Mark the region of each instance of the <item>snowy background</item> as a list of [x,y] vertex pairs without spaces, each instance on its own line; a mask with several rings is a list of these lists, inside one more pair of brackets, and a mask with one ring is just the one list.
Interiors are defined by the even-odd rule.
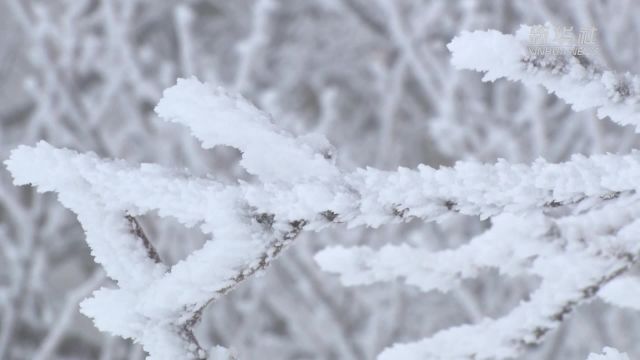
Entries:
[[[159,121],[153,110],[164,89],[175,84],[176,77],[194,76],[239,92],[275,117],[278,125],[294,133],[321,132],[339,151],[338,163],[345,169],[368,166],[391,170],[399,166],[450,165],[457,160],[530,162],[541,156],[551,163],[569,159],[570,154],[627,153],[638,144],[633,130],[597,120],[593,111],[574,112],[562,101],[540,89],[507,82],[482,83],[480,74],[453,69],[446,44],[463,30],[495,29],[511,34],[522,24],[552,23],[577,29],[594,25],[606,68],[639,74],[640,3],[632,1],[409,1],[321,0],[193,1],[73,0],[37,1],[1,0],[0,9],[0,160],[19,144],[32,145],[43,139],[54,145],[137,162],[153,162],[230,180],[248,177],[238,165],[239,153],[231,148],[204,151],[184,127]],[[404,242],[434,251],[458,245],[487,228],[488,224],[472,217],[457,216],[441,224],[414,222],[372,230],[362,228],[306,233],[261,277],[251,279],[206,311],[196,333],[203,342],[233,347],[241,359],[309,359],[370,360],[391,344],[424,338],[448,327],[506,314],[537,285],[536,279],[501,277],[491,270],[447,294],[437,292],[423,293],[399,283],[344,288],[336,276],[322,272],[312,257],[326,245],[380,245]],[[61,206],[52,195],[38,195],[32,187],[13,187],[9,173],[0,166],[0,359],[144,359],[140,346],[100,333],[78,310],[78,303],[96,288],[109,282],[91,257],[76,216]],[[624,349],[632,359],[640,356],[640,313],[614,308],[596,300],[582,307],[538,348],[531,350],[525,359],[583,359],[606,345]],[[165,261],[173,264],[203,244],[204,236],[168,219],[145,216],[140,221]]]

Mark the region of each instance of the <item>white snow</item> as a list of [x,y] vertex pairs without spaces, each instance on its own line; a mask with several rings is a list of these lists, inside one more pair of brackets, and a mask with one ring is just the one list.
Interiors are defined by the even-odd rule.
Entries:
[[236,148],[243,153],[242,166],[250,173],[258,176],[264,181],[277,181],[294,182],[299,179],[331,177],[337,175],[337,170],[327,158],[331,150],[329,143],[322,135],[316,134],[311,136],[296,138],[276,127],[268,114],[260,110],[237,94],[232,94],[221,88],[216,88],[192,79],[179,79],[176,85],[164,91],[162,99],[156,107],[156,111],[161,118],[184,125],[190,128],[194,136],[201,141],[204,148],[208,149],[218,145],[228,145]]
[[592,354],[586,359],[589,360],[630,360],[630,359],[626,354],[622,353],[621,353],[615,349],[609,347],[605,347],[602,354]]
[[[592,59],[587,63],[581,58],[565,54],[553,55],[534,55],[528,52],[527,43],[532,27],[523,25],[515,35],[506,35],[494,30],[484,31],[464,32],[450,42],[448,47],[452,54],[452,63],[456,68],[485,72],[484,81],[494,81],[500,78],[523,82],[528,85],[542,85],[550,93],[555,94],[570,104],[575,111],[590,109],[597,109],[598,118],[610,117],[613,121],[623,125],[632,125],[636,127],[636,132],[640,131],[640,77],[627,74],[619,74],[601,69]],[[552,34],[554,28],[546,24]]]
[[608,303],[618,306],[635,310],[640,310],[640,279],[632,276],[627,276],[618,278],[606,285],[599,293],[599,297]]
[[[78,215],[95,259],[117,283],[117,289],[101,288],[82,304],[82,309],[101,330],[140,342],[153,360],[206,357],[205,351],[184,333],[186,325],[204,306],[222,296],[247,277],[264,269],[301,231],[318,230],[338,224],[375,227],[413,219],[437,222],[457,213],[491,220],[492,227],[458,248],[432,252],[402,244],[375,249],[368,247],[332,247],[319,252],[315,258],[324,270],[339,274],[344,285],[360,285],[399,279],[424,291],[453,289],[461,280],[475,278],[483,268],[494,268],[506,276],[531,275],[541,279],[541,286],[505,316],[444,330],[425,340],[390,346],[379,355],[380,360],[467,359],[506,359],[519,356],[526,347],[540,343],[546,333],[559,325],[575,306],[590,300],[602,287],[632,266],[640,247],[635,237],[640,229],[640,154],[575,156],[563,163],[553,164],[540,159],[529,165],[498,160],[494,165],[470,161],[436,169],[421,164],[417,169],[398,168],[395,172],[364,168],[348,172],[335,166],[335,150],[321,134],[296,136],[276,126],[270,116],[240,96],[192,79],[179,79],[177,85],[166,90],[156,110],[163,119],[187,126],[206,149],[219,145],[233,146],[242,152],[241,164],[256,179],[229,185],[214,180],[214,176],[198,177],[152,164],[133,165],[121,160],[103,160],[94,154],[56,148],[43,141],[33,147],[19,146],[5,162],[17,185],[34,184],[40,192],[56,192],[61,203]],[[505,78],[541,85],[573,104],[575,109],[598,107],[600,116],[610,115],[617,123],[638,125],[634,92],[620,91],[621,83],[636,83],[635,77],[615,75],[580,63],[579,59],[528,58],[523,44],[525,26],[514,37],[493,31],[464,33],[449,44],[455,66],[487,72],[485,79]],[[172,268],[154,260],[126,217],[150,213],[177,219],[182,225],[198,228],[211,239]],[[635,306],[624,298],[624,283],[614,282],[603,290],[603,299],[625,306]],[[213,348],[210,353],[223,358],[232,356],[224,349]]]

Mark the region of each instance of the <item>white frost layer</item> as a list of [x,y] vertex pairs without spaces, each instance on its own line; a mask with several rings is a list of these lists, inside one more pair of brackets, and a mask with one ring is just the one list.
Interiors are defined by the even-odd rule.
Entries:
[[[133,166],[121,161],[105,161],[92,154],[81,154],[65,149],[56,149],[43,141],[32,147],[22,146],[15,150],[6,164],[13,175],[16,184],[38,184],[38,191],[56,191],[63,205],[76,213],[87,235],[87,241],[97,262],[103,265],[108,275],[118,283],[119,289],[103,289],[94,293],[92,298],[83,302],[82,309],[102,330],[141,342],[154,359],[179,359],[186,350],[180,347],[181,339],[175,339],[175,333],[185,311],[198,308],[219,296],[220,291],[235,284],[240,273],[271,257],[267,250],[274,238],[282,234],[276,229],[271,233],[256,230],[259,226],[244,211],[240,197],[240,188],[225,187],[212,180],[197,178],[149,164]],[[206,242],[204,246],[170,268],[153,261],[140,240],[134,234],[124,215],[139,215],[156,210],[160,217],[170,216],[187,226],[199,226],[204,233],[210,234],[216,239]],[[174,344],[171,351],[167,348],[169,342]]]
[[[251,217],[252,212],[274,214],[274,231],[284,224],[297,219],[307,220],[310,230],[331,224],[322,210],[334,211],[338,220],[353,226],[363,224],[373,226],[414,217],[436,220],[453,212],[492,217],[503,212],[530,214],[532,210],[575,202],[587,208],[608,201],[607,197],[618,192],[636,191],[640,185],[640,161],[635,153],[627,156],[601,155],[590,158],[577,156],[565,164],[550,164],[540,161],[529,167],[501,162],[495,165],[460,163],[453,168],[408,170],[384,172],[366,168],[344,176],[341,181],[304,181],[290,185],[244,183],[234,186],[224,186],[212,180],[197,178],[149,164],[133,166],[121,161],[104,161],[93,155],[57,149],[42,141],[35,147],[19,147],[6,163],[17,184],[34,183],[42,191],[57,191],[63,204],[78,213],[95,256],[121,288],[113,291],[101,290],[83,304],[83,311],[94,318],[101,329],[142,342],[152,354],[161,354],[155,339],[170,340],[172,328],[166,319],[178,321],[186,308],[194,309],[217,297],[217,291],[233,284],[233,277],[259,260],[270,240]],[[555,245],[528,247],[527,236],[542,237],[549,224],[529,222],[532,227],[515,228],[518,219],[497,217],[495,221],[511,227],[498,226],[465,252],[437,256],[424,268],[420,268],[422,252],[415,252],[415,259],[404,263],[412,283],[425,288],[447,288],[460,276],[473,276],[479,267],[498,262],[505,273],[518,272],[528,264],[532,255],[540,258],[534,273],[544,278],[544,271],[562,272],[566,263],[581,264],[592,270],[576,278],[569,278],[551,289],[556,294],[561,290],[585,286],[620,265],[582,257],[545,256]],[[156,209],[161,217],[171,216],[187,226],[199,225],[203,232],[211,234],[216,238],[169,270],[149,259],[144,248],[132,235],[124,219],[125,214],[139,215]],[[606,207],[588,217],[589,228],[584,226],[585,217],[565,220],[561,227],[578,239],[582,233],[597,234],[612,227],[618,229],[635,214],[620,216],[637,209],[627,204],[620,208]],[[404,276],[393,252],[406,250],[389,248],[392,256],[368,256],[371,260],[391,262],[383,277]],[[418,354],[430,354],[448,341],[446,336],[435,338],[419,347]],[[573,301],[575,294],[552,295],[550,289],[535,297],[544,300],[547,295],[556,300]],[[513,322],[485,323],[493,334],[508,334],[504,327]],[[525,323],[521,318],[517,323],[523,326],[545,324],[547,320],[535,319]],[[404,353],[403,346],[398,345],[383,354]],[[619,237],[612,245],[625,249],[630,247]],[[509,234],[521,236],[521,246],[509,240]],[[591,244],[599,250],[608,249],[594,240]],[[492,238],[498,243],[492,247],[482,247]],[[637,200],[635,196],[626,195],[619,200]],[[469,353],[478,349],[473,347],[459,350]]]
[[394,172],[381,171],[374,169],[359,170],[346,179],[351,188],[358,189],[360,198],[358,213],[350,225],[362,225],[377,226],[397,219],[399,214],[407,218],[417,217],[422,219],[435,220],[454,211],[459,213],[487,218],[504,212],[521,213],[555,203],[571,203],[587,197],[605,196],[609,193],[637,189],[640,178],[640,153],[634,152],[628,156],[598,155],[590,157],[575,154],[568,162],[554,165],[540,159],[529,166],[522,164],[510,164],[501,159],[495,164],[485,164],[474,162],[457,162],[454,168],[444,167],[437,169],[422,165],[416,170],[401,168]]
[[460,285],[460,280],[477,277],[482,269],[496,266],[503,274],[516,275],[526,273],[532,258],[547,253],[553,253],[554,244],[550,242],[544,243],[536,240],[543,237],[551,224],[539,214],[530,214],[522,216],[503,214],[492,219],[492,228],[459,248],[435,252],[406,245],[387,245],[377,250],[367,247],[329,247],[319,252],[314,258],[324,271],[339,274],[342,283],[347,286],[364,285],[382,281],[390,281],[403,277],[406,283],[417,287],[423,291],[437,290],[448,291]]
[[[401,168],[392,172],[367,168],[344,174],[333,163],[333,150],[322,136],[296,137],[276,128],[268,116],[243,99],[194,80],[182,80],[167,92],[156,110],[163,118],[189,126],[206,148],[221,144],[236,147],[243,152],[242,166],[256,176],[255,182],[226,186],[208,178],[198,178],[150,164],[134,166],[120,160],[103,160],[94,155],[55,148],[44,142],[14,150],[6,164],[18,185],[33,184],[41,191],[58,192],[61,203],[78,214],[94,256],[117,283],[118,289],[101,289],[82,305],[82,311],[92,317],[100,329],[141,342],[154,360],[204,356],[204,352],[188,340],[181,327],[200,308],[220,296],[275,257],[296,236],[290,231],[313,230],[336,224],[376,226],[417,218],[433,222],[455,213],[492,218],[495,227],[463,247],[435,254],[403,246],[382,248],[328,249],[316,257],[325,269],[340,273],[346,283],[354,284],[402,278],[424,290],[447,290],[461,279],[476,276],[481,267],[494,267],[506,274],[534,274],[543,280],[540,288],[506,317],[443,331],[424,341],[393,346],[381,354],[381,359],[416,359],[449,358],[504,359],[518,355],[523,347],[538,343],[574,306],[591,298],[596,290],[628,267],[639,251],[636,238],[638,232],[640,176],[640,154],[577,156],[562,164],[550,164],[540,159],[531,165],[511,164],[501,160],[494,164],[459,162],[453,167],[433,168],[421,165],[415,170]],[[139,215],[155,211],[162,217],[172,216],[186,226],[197,226],[213,239],[172,268],[156,263],[125,217]],[[565,216],[555,220],[542,217],[542,211],[565,211]],[[516,44],[508,37],[495,42],[498,49]],[[491,66],[487,59],[479,59],[480,66]],[[501,71],[509,68],[509,56]],[[461,346],[459,338],[471,339]]]
[[609,347],[607,347],[603,349],[603,354],[590,354],[590,356],[586,359],[589,360],[630,360],[630,359],[627,354],[621,353],[617,350]]
[[322,178],[337,176],[338,171],[328,159],[333,156],[333,150],[324,136],[316,134],[296,138],[274,126],[270,115],[258,109],[239,95],[232,94],[221,88],[216,88],[193,79],[179,79],[176,85],[165,90],[162,98],[155,109],[158,115],[165,120],[182,124],[190,128],[194,136],[201,140],[203,147],[208,149],[218,145],[227,145],[237,148],[243,153],[242,166],[250,173],[258,176],[264,181],[279,181],[293,182],[300,179],[317,177]]
[[[636,131],[640,131],[640,77],[627,74],[617,74],[611,71],[604,71],[600,69],[584,56],[580,57],[565,55],[532,55],[527,47],[531,27],[523,25],[515,35],[506,35],[494,30],[484,31],[464,32],[449,43],[448,47],[452,54],[452,63],[456,68],[485,72],[484,81],[492,81],[501,78],[522,82],[529,85],[541,85],[570,104],[574,110],[597,109],[598,118],[610,117],[614,121],[622,125],[632,125],[636,127]],[[549,27],[549,33],[554,30]]]
[[600,298],[613,305],[636,310],[640,310],[640,278],[628,276],[619,278],[606,285],[599,293]]
[[579,304],[590,299],[599,288],[631,265],[640,249],[636,234],[640,229],[640,196],[634,196],[611,199],[584,214],[571,215],[555,220],[535,213],[518,216],[504,214],[493,218],[493,226],[486,232],[460,248],[436,252],[430,252],[406,246],[386,246],[379,250],[362,247],[352,248],[328,248],[315,257],[323,269],[340,274],[343,282],[348,285],[364,284],[404,277],[407,283],[426,291],[435,289],[448,290],[461,279],[476,277],[482,268],[493,267],[508,275],[531,274],[541,278],[541,284],[528,301],[523,302],[507,315],[498,319],[486,319],[478,324],[461,326],[442,331],[430,338],[412,344],[397,344],[385,350],[380,356],[379,360],[464,359],[509,359],[518,356],[524,347],[540,342],[546,333],[557,326],[571,311],[566,304]]

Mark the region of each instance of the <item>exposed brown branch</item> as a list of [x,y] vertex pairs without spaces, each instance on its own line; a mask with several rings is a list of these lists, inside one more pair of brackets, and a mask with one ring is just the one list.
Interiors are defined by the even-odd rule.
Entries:
[[[202,359],[207,358],[206,352],[199,344],[193,332],[194,327],[198,324],[202,316],[204,309],[218,298],[228,293],[237,287],[241,283],[259,271],[266,269],[279,254],[292,243],[295,238],[302,232],[304,226],[308,224],[307,220],[301,219],[289,222],[290,229],[279,237],[277,237],[265,247],[265,249],[256,265],[239,270],[237,274],[231,280],[231,284],[217,291],[215,296],[210,299],[206,304],[193,311],[191,316],[179,326],[178,334],[189,344],[194,346],[190,350],[194,357]],[[259,223],[266,227],[268,232],[272,228],[275,218],[273,214],[258,214],[253,218]],[[190,312],[187,308],[185,312]]]
[[148,238],[145,233],[143,229],[135,217],[127,214],[124,218],[129,222],[130,228],[130,233],[134,235],[141,240],[147,252],[149,258],[153,259],[157,263],[163,263],[158,253],[152,243]]
[[532,340],[522,338],[518,340],[521,346],[530,348],[538,346],[546,334],[553,329],[575,310],[578,306],[594,297],[602,287],[614,279],[628,270],[632,264],[636,262],[636,258],[629,254],[623,258],[626,262],[624,266],[604,275],[591,285],[581,290],[576,298],[566,303],[548,318],[551,321],[547,324],[539,326],[531,330]]

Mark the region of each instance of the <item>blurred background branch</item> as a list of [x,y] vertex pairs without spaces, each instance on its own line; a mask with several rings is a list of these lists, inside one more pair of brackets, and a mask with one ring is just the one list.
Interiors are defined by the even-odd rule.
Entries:
[[[193,0],[182,2],[163,0],[7,0],[0,3],[0,159],[6,159],[11,148],[43,139],[57,146],[95,152],[100,155],[190,169],[196,174],[214,172],[221,178],[249,177],[237,166],[238,152],[222,148],[207,153],[180,127],[154,120],[153,108],[165,87],[173,85],[177,77],[195,76],[239,91],[294,132],[322,131],[340,151],[339,163],[346,168],[369,165],[389,169],[401,166],[450,164],[459,159],[530,161],[541,156],[551,162],[566,160],[571,153],[625,153],[638,144],[632,129],[595,121],[593,112],[572,113],[566,104],[543,91],[505,82],[481,83],[478,74],[454,70],[445,46],[460,31],[494,28],[510,34],[521,24],[553,23],[564,26],[595,26],[606,67],[639,74],[639,3],[630,0],[602,1],[538,1],[475,0],[451,2],[407,0],[373,2],[361,0]],[[320,272],[312,255],[328,244],[377,246],[402,240],[433,251],[459,245],[488,227],[486,223],[460,215],[441,224],[412,223],[385,227],[379,231],[342,229],[306,235],[262,278],[250,280],[206,312],[197,330],[199,339],[236,348],[240,359],[371,359],[390,343],[426,337],[446,327],[506,313],[522,300],[536,282],[526,277],[505,281],[489,270],[478,282],[464,283],[458,292],[421,294],[402,285],[343,288],[334,277]],[[13,186],[5,169],[0,167],[0,359],[143,359],[139,346],[101,334],[74,309],[78,298],[102,281],[85,244],[83,232],[74,216],[49,196],[34,196],[33,189]],[[631,358],[640,356],[640,342],[632,335],[640,332],[640,315],[594,302],[581,309],[528,358],[585,358],[590,351],[606,344],[626,350]],[[203,244],[203,235],[172,222],[148,216],[139,219],[165,262],[172,264]]]

